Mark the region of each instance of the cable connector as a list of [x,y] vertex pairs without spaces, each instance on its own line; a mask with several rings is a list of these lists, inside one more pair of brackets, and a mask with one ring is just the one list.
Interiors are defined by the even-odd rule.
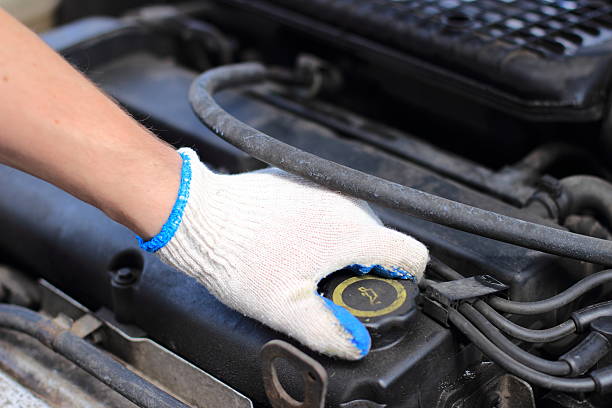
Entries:
[[590,373],[590,376],[593,380],[596,386],[596,392],[603,395],[608,394],[612,392],[612,366],[608,366],[594,371]]
[[[591,331],[587,337],[577,346],[571,352],[559,358],[568,362],[572,368],[572,375],[580,375],[584,373],[602,359],[612,348],[612,316],[604,316],[596,319],[590,325]],[[612,366],[599,369],[590,373],[591,378],[594,380],[598,393],[605,394],[612,392]]]
[[596,304],[595,304],[574,312],[570,315],[576,327],[576,331],[580,333],[586,331],[592,323],[601,318],[612,318],[612,301],[608,301]]
[[489,275],[479,275],[473,277],[444,282],[438,282],[429,284],[426,288],[423,299],[423,311],[430,316],[442,324],[448,327],[448,308],[456,309],[461,303],[466,302],[471,303],[479,299],[490,295],[499,293],[507,290],[508,286]]
[[570,375],[574,377],[582,375],[594,366],[605,356],[607,355],[611,347],[610,343],[606,336],[598,332],[593,331],[588,334],[580,343],[571,350],[560,357],[559,358],[560,361],[565,361],[570,367],[571,371]]

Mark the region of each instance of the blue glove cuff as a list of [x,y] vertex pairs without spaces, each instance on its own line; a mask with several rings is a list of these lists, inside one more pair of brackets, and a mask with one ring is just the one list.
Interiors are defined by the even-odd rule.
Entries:
[[186,205],[189,197],[190,187],[192,176],[192,171],[190,157],[183,152],[179,152],[182,159],[181,178],[177,198],[168,219],[162,227],[160,232],[150,240],[145,242],[141,237],[136,236],[140,247],[144,250],[150,252],[155,252],[163,247],[173,238],[181,223]]

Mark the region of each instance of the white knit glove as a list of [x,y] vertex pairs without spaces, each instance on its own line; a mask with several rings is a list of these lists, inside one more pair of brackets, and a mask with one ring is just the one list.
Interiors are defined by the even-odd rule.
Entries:
[[223,303],[238,311],[296,339],[310,348],[325,354],[353,360],[363,357],[370,349],[370,337],[364,326],[345,309],[320,296],[317,292],[317,283],[328,274],[348,266],[360,275],[372,271],[382,276],[406,279],[420,279],[428,260],[428,253],[425,246],[411,237],[385,227],[366,202],[333,192],[304,179],[276,169],[270,169],[237,175],[217,175],[203,165],[194,151],[185,148],[178,151],[183,157],[183,174],[179,196],[169,219],[158,236],[140,245],[145,249],[156,252],[164,262],[196,278]]

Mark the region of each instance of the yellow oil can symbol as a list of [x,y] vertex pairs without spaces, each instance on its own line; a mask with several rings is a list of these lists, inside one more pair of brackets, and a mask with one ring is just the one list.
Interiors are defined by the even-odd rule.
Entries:
[[367,297],[369,300],[371,305],[381,304],[380,303],[382,302],[380,300],[376,300],[378,299],[378,295],[374,289],[368,288],[362,286],[358,288],[358,290],[362,296]]
[[[365,275],[367,276],[353,276],[340,283],[333,291],[332,299],[334,303],[345,308],[354,316],[368,318],[382,316],[390,313],[396,310],[406,302],[407,298],[407,293],[403,285],[399,281],[386,279],[374,276]],[[371,310],[358,309],[352,306],[358,306],[351,303],[347,304],[344,297],[345,291],[350,287],[349,293],[356,296],[352,297],[352,301],[355,302],[356,298],[362,296],[367,299]],[[396,294],[388,293],[389,297],[385,299],[381,290],[388,290],[383,288],[371,289],[366,281],[374,281],[383,283],[385,287],[389,286],[394,289]],[[392,302],[387,306],[383,307],[387,302]],[[347,296],[347,300],[351,299],[351,296]],[[356,291],[352,291],[353,287]]]

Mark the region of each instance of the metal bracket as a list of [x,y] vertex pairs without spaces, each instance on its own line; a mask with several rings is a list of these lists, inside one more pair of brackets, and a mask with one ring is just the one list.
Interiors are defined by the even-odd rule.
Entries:
[[77,336],[81,338],[84,338],[97,331],[101,327],[103,326],[103,322],[98,319],[94,316],[90,314],[85,314],[73,323],[70,331]]
[[536,408],[533,390],[530,384],[523,380],[512,375],[506,374],[500,378],[498,386],[497,393],[499,398],[498,403],[499,408]]
[[[251,400],[204,371],[148,338],[142,330],[134,326],[123,325],[116,322],[113,312],[103,307],[93,315],[91,311],[46,281],[40,279],[39,284],[41,295],[42,310],[48,316],[62,316],[66,329],[70,328],[73,334],[83,337],[89,336],[91,341],[112,354],[121,363],[127,365],[136,372],[148,378],[152,378],[168,392],[194,407],[252,408],[253,404]],[[49,385],[55,380],[50,379]]]
[[[326,394],[328,379],[326,370],[318,362],[287,342],[279,340],[272,340],[264,345],[261,350],[260,355],[262,363],[263,379],[266,394],[273,408],[323,408]],[[275,364],[276,359],[283,359],[290,363],[293,367],[301,373],[304,386],[304,400],[300,402],[289,395],[280,382]]]

